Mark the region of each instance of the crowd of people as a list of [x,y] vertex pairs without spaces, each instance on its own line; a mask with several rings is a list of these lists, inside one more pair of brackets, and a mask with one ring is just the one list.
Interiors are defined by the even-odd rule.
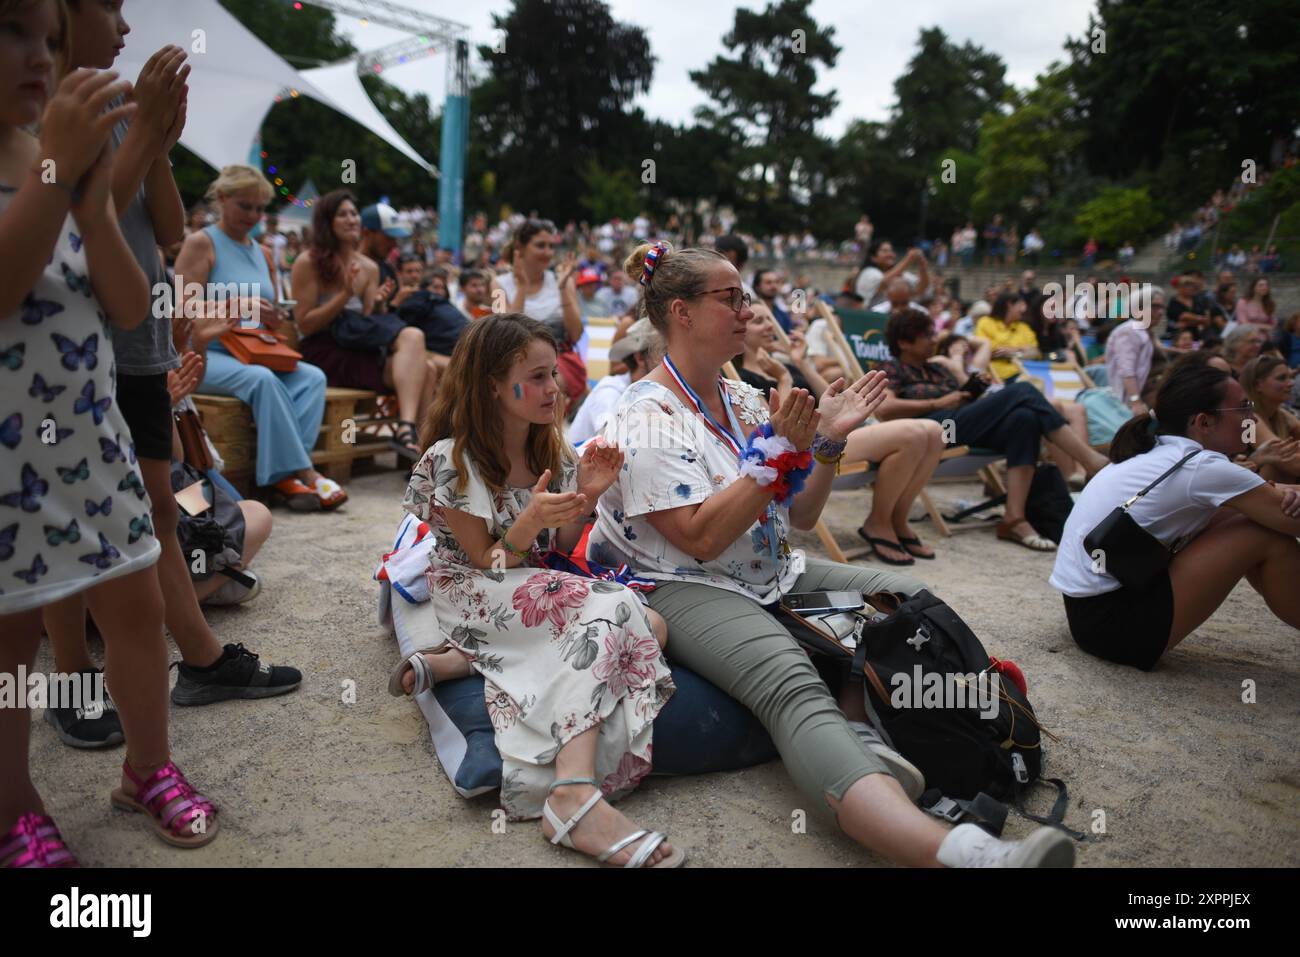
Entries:
[[[303,674],[215,636],[203,606],[253,601],[262,586],[249,564],[272,535],[271,513],[229,483],[193,406],[193,394],[234,397],[250,408],[257,430],[253,483],[271,503],[306,513],[340,509],[349,493],[312,465],[329,385],[389,394],[396,412],[389,445],[410,472],[403,505],[437,535],[426,576],[441,627],[395,669],[390,687],[410,696],[453,678],[481,674],[505,778],[500,800],[512,819],[541,819],[545,838],[612,865],[676,867],[687,855],[663,833],[638,829],[612,806],[653,770],[654,719],[674,694],[674,661],[738,699],[766,728],[795,782],[851,839],[897,863],[919,866],[1069,866],[1075,849],[1064,831],[1044,826],[1020,841],[1003,840],[970,823],[949,829],[917,807],[925,776],[871,725],[860,687],[828,681],[804,651],[783,597],[810,590],[912,596],[925,586],[897,568],[936,558],[909,517],[949,445],[978,445],[1005,457],[1007,497],[996,538],[1056,556],[1050,583],[1064,595],[1064,622],[1085,652],[1148,670],[1197,628],[1244,577],[1282,621],[1300,626],[1292,582],[1300,566],[1300,420],[1293,411],[1300,314],[1281,324],[1266,279],[1208,298],[1199,272],[1182,273],[1169,303],[1158,288],[1103,315],[1085,297],[1067,317],[1054,315],[1030,270],[964,304],[944,285],[937,260],[976,254],[973,224],[936,249],[899,252],[862,217],[853,237],[862,265],[843,289],[820,294],[805,277],[748,268],[752,245],[723,217],[701,238],[675,220],[558,226],[539,217],[473,218],[459,258],[418,235],[422,220],[338,189],[315,201],[310,231],[284,235],[265,214],[275,192],[258,168],[226,166],[187,214],[167,158],[186,127],[188,56],[179,46],[156,51],[133,83],[111,69],[129,29],[121,5],[71,0],[0,0],[0,230],[0,673],[31,671],[44,633],[61,674],[100,675],[85,644],[88,626],[103,636],[109,699],[45,711],[56,733],[71,747],[126,747],[114,805],[143,815],[163,842],[188,849],[212,842],[225,815],[175,764],[168,736],[168,631],[181,655],[171,703],[182,707],[290,694]],[[0,866],[68,866],[76,861],[30,779],[29,708],[0,708]],[[823,562],[792,546],[791,531],[817,527],[840,467],[858,461],[876,468],[861,535],[884,568]],[[1023,360],[1064,354],[1091,366],[1125,414],[1102,444],[1078,405],[1048,399],[1020,373]],[[1098,567],[1085,544],[1113,508],[1159,478],[1130,516],[1175,555],[1140,583]],[[1045,453],[1082,490],[1057,544],[1030,523],[1025,510],[1036,466]],[[889,358],[865,373],[835,348],[839,321],[827,305],[886,312]],[[616,320],[609,375],[591,384],[583,348],[590,318]],[[981,233],[990,263],[1013,262],[1021,238],[998,217]],[[817,248],[808,234],[770,239],[769,253]],[[247,337],[282,361],[253,361]],[[549,562],[557,552],[580,562],[561,571]],[[627,570],[654,587],[629,588]]]

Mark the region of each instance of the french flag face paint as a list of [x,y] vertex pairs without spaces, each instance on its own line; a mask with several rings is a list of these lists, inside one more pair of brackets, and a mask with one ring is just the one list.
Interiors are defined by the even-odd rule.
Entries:
[[523,385],[515,382],[513,389],[516,400],[522,400],[525,394]]

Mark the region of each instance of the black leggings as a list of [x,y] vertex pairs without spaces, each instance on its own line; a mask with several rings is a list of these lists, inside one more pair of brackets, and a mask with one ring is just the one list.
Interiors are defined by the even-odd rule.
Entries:
[[952,420],[955,425],[952,444],[985,448],[1004,453],[1009,467],[1031,466],[1037,463],[1042,438],[1068,423],[1031,383],[1017,382],[957,409],[931,413],[927,417],[939,422]]

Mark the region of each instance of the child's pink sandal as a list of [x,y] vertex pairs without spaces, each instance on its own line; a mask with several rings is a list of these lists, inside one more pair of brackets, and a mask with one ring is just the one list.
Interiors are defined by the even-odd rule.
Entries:
[[29,812],[21,816],[13,827],[0,840],[0,862],[4,868],[52,868],[79,867],[78,862],[65,844],[57,827],[50,817]]
[[[173,762],[169,761],[145,781],[141,781],[125,761],[122,772],[136,785],[136,795],[129,795],[120,788],[113,790],[111,797],[113,805],[119,809],[142,813],[148,817],[159,837],[171,845],[184,848],[195,848],[205,845],[215,838],[219,829],[215,804],[194,789]],[[188,829],[196,820],[200,829],[192,834]]]

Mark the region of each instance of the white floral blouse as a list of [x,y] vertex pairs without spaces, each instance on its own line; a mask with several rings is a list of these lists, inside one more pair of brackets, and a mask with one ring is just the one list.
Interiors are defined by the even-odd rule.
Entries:
[[[789,546],[789,508],[775,507],[775,559],[767,527],[758,521],[713,561],[701,561],[677,549],[648,522],[649,513],[699,504],[730,486],[739,476],[739,461],[732,449],[703,425],[703,421],[668,388],[644,378],[627,388],[606,430],[606,438],[619,443],[626,455],[620,479],[599,500],[598,518],[589,540],[588,558],[613,568],[626,562],[639,575],[657,580],[695,582],[747,595],[766,606],[790,591],[805,567],[804,553]],[[745,383],[729,380],[726,385],[741,428],[752,429],[770,418],[760,393]]]

